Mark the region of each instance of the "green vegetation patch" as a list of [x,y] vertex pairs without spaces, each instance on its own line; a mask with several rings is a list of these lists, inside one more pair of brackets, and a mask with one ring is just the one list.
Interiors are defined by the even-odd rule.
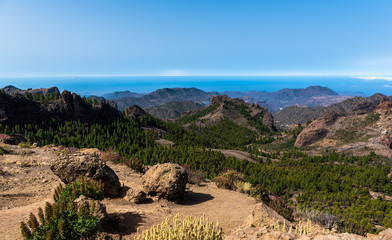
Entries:
[[378,113],[368,113],[365,118],[366,123],[371,124],[372,124],[376,122],[380,119],[380,115],[382,114]]
[[179,124],[184,124],[189,123],[195,121],[211,112],[217,108],[219,106],[217,105],[211,105],[197,113],[187,116],[185,116],[181,117],[178,121]]
[[[0,126],[0,131],[10,135],[24,133],[26,138],[32,142],[37,142],[41,145],[54,144],[80,148],[89,147],[103,149],[115,148],[120,156],[127,159],[138,159],[142,163],[148,165],[170,162],[188,166],[190,169],[203,171],[207,178],[213,179],[230,169],[240,173],[243,178],[242,182],[246,182],[264,189],[274,196],[280,197],[288,201],[295,194],[299,195],[292,205],[305,209],[311,208],[332,214],[342,221],[343,230],[362,234],[369,232],[374,233],[378,231],[376,226],[391,227],[392,203],[387,201],[382,197],[374,199],[369,195],[369,190],[385,194],[392,194],[392,179],[388,177],[391,167],[387,166],[377,165],[378,157],[373,153],[367,156],[359,157],[347,156],[334,153],[328,153],[322,156],[309,156],[293,151],[286,154],[276,154],[277,161],[264,163],[258,162],[240,161],[233,157],[225,157],[222,153],[206,148],[210,146],[239,148],[244,144],[255,139],[252,135],[246,135],[246,130],[238,128],[228,122],[223,122],[218,127],[206,128],[205,132],[198,129],[186,130],[174,123],[165,123],[159,120],[147,117],[139,122],[129,119],[122,118],[110,124],[95,124],[91,125],[78,122],[70,122],[60,123],[53,121],[40,125],[8,126]],[[154,141],[157,136],[157,132],[141,130],[142,126],[156,127],[166,131],[165,138],[176,142],[176,146],[168,148],[160,146]],[[282,211],[286,211],[282,203],[275,203]],[[292,147],[293,139],[285,146]]]
[[38,209],[38,218],[32,212],[27,223],[21,221],[21,232],[24,239],[29,240],[68,240],[91,239],[96,239],[97,236],[101,229],[100,220],[93,215],[95,208],[95,203],[92,204],[89,209],[84,205],[77,206],[74,200],[83,194],[83,195],[97,199],[103,199],[103,188],[101,183],[89,181],[85,178],[80,178],[79,182],[68,184],[64,189],[61,184],[57,187],[54,193],[55,204],[46,203],[44,210],[41,208]]

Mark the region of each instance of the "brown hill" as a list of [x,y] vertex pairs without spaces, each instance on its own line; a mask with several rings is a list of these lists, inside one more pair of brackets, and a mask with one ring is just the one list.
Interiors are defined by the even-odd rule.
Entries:
[[294,124],[304,124],[320,117],[327,113],[331,112],[335,112],[341,116],[345,116],[361,114],[365,114],[374,111],[378,105],[380,101],[386,95],[378,94],[374,94],[373,96],[365,98],[366,97],[356,97],[345,100],[345,101],[333,104],[327,107],[319,107],[313,108],[305,106],[294,106],[286,108],[273,114],[276,126],[281,129],[289,129],[290,126]]
[[145,95],[141,97],[127,97],[115,99],[114,100],[116,103],[119,110],[123,111],[130,106],[135,104],[145,109],[150,107],[162,105],[162,104],[174,101],[185,101],[189,100],[198,103],[202,103],[207,101],[213,96],[217,94],[216,92],[206,92],[196,88],[163,88],[165,89],[160,89],[156,91]]
[[373,105],[361,104],[366,107],[352,112],[357,114],[347,114],[332,112],[321,117],[306,126],[296,139],[295,146],[300,147],[311,145],[317,146],[323,149],[327,148],[350,153],[356,155],[363,155],[373,151],[377,154],[389,157],[392,157],[392,102],[388,97],[383,97],[375,109],[365,114],[359,114],[368,111],[373,108]]
[[149,108],[146,110],[153,116],[162,119],[173,119],[181,117],[181,114],[184,112],[196,110],[204,108],[204,105],[199,103],[193,102],[188,100],[186,101],[174,101],[163,104],[162,105]]
[[260,106],[256,104],[247,104],[244,100],[236,98],[231,98],[226,95],[218,95],[211,98],[211,105],[205,109],[191,112],[183,115],[189,117],[194,116],[198,116],[194,120],[195,123],[200,126],[207,126],[212,125],[224,119],[231,121],[236,124],[247,128],[253,131],[257,131],[256,125],[259,123],[268,127],[270,130],[275,131],[275,127],[273,123],[273,118],[271,113],[267,109]]

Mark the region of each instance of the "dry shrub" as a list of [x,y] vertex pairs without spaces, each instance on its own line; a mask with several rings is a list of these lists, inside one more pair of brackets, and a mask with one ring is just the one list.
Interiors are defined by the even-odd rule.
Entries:
[[68,155],[69,154],[73,154],[79,151],[77,150],[79,149],[72,147],[68,147],[62,146],[57,150],[55,150],[55,153],[58,155],[64,154]]
[[235,190],[237,189],[236,185],[240,182],[244,183],[245,181],[244,175],[236,171],[232,170],[228,170],[228,171],[219,176],[214,179],[215,183],[216,184],[218,188],[222,188],[231,190]]
[[234,182],[229,178],[225,176],[219,176],[214,179],[215,183],[218,188],[222,188],[232,190],[236,189],[235,188]]
[[32,145],[28,142],[21,142],[17,145],[20,147],[25,148],[30,148],[31,146]]
[[286,219],[290,221],[294,220],[293,219],[293,207],[292,209],[289,205],[288,207],[287,201],[283,198],[279,197],[275,199],[273,199],[268,203],[269,207],[270,207],[274,210],[280,215]]
[[325,227],[326,228],[331,229],[335,229],[339,231],[342,229],[342,224],[339,218],[338,217],[327,212],[322,212],[314,209],[310,209],[304,210],[297,209],[294,213],[294,216],[300,218],[304,219],[308,219]]
[[209,219],[203,215],[202,217],[198,218],[193,218],[189,216],[182,221],[179,219],[179,215],[176,215],[171,222],[168,218],[160,224],[142,232],[143,233],[137,233],[133,240],[144,240],[167,239],[176,239],[199,240],[201,239],[206,240],[222,240],[222,231],[220,227],[218,222],[215,224],[209,221]]
[[135,158],[132,158],[130,159],[126,162],[128,167],[129,167],[137,172],[144,173],[145,171],[144,165],[143,165],[139,159]]
[[270,199],[269,197],[269,193],[268,189],[267,189],[260,184],[259,184],[251,188],[250,194],[251,196],[259,199],[263,201],[264,202],[269,203]]
[[202,171],[198,170],[187,170],[189,183],[194,184],[201,185],[199,184],[203,183],[206,177],[204,173]]
[[252,190],[252,185],[248,182],[239,181],[235,183],[236,190],[242,193],[250,194],[251,188]]
[[101,151],[100,155],[99,156],[102,161],[107,162],[111,161],[112,162],[118,162],[120,160],[120,156],[119,155],[114,149],[110,148],[105,151]]

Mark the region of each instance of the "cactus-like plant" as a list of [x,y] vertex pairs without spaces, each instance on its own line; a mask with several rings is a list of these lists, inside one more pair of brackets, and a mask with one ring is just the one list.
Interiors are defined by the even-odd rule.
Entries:
[[179,215],[176,215],[171,222],[168,218],[160,224],[142,232],[138,232],[134,239],[135,240],[144,240],[167,239],[177,239],[200,240],[222,240],[222,231],[219,225],[219,221],[215,224],[209,221],[209,219],[204,215],[199,218],[193,218],[189,216],[184,219],[185,220],[180,220]]

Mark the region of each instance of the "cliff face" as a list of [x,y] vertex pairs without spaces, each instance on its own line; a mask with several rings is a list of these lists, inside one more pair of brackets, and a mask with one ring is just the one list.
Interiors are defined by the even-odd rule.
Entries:
[[7,94],[0,91],[0,122],[11,124],[21,124],[45,121],[54,118],[61,122],[66,121],[74,121],[78,120],[82,122],[95,123],[115,121],[121,114],[106,101],[101,101],[96,105],[91,105],[83,100],[79,95],[64,91],[57,100],[44,104],[29,100],[25,98],[20,94]]
[[309,145],[317,141],[326,137],[329,131],[327,127],[332,125],[336,120],[338,118],[338,114],[334,112],[331,112],[318,119],[314,121],[301,132],[298,136],[295,142],[295,146],[297,147],[301,147]]

